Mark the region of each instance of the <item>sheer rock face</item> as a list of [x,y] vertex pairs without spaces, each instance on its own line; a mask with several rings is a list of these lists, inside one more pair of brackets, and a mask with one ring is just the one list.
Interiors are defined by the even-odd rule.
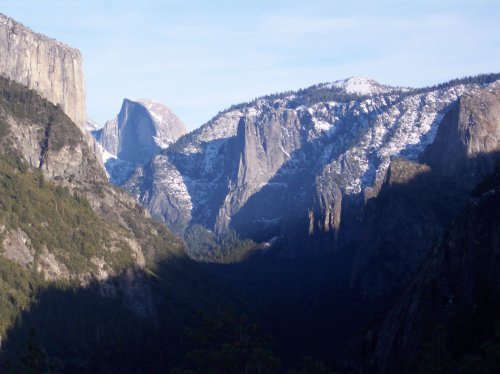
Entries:
[[248,116],[242,117],[238,124],[236,136],[229,149],[229,153],[237,164],[233,177],[226,196],[219,209],[214,228],[216,232],[221,233],[229,228],[230,222],[229,218],[237,214],[253,195],[261,190],[290,158],[290,154],[300,147],[305,140],[305,132],[301,127],[299,118],[295,112],[282,107],[269,114],[265,124],[259,123],[258,119]]
[[141,99],[136,101],[124,99],[120,112],[114,119],[108,121],[103,128],[92,132],[102,148],[104,153],[105,166],[112,183],[119,186],[128,178],[137,165],[141,165],[149,161],[161,151],[173,143],[186,132],[186,128],[179,118],[168,108],[162,104],[148,99]]
[[465,188],[472,188],[486,175],[494,170],[497,159],[496,153],[500,150],[500,87],[493,87],[474,95],[463,95],[453,108],[444,119],[437,134],[434,142],[427,150],[423,157],[424,161],[431,165],[433,169],[445,176],[450,177],[464,184]]
[[[186,255],[184,242],[172,234],[165,226],[151,220],[144,209],[137,204],[135,199],[123,191],[108,184],[104,170],[101,166],[96,142],[90,142],[89,130],[84,128],[83,80],[81,73],[81,60],[79,52],[52,40],[34,33],[0,14],[0,155],[6,166],[2,171],[2,181],[13,179],[13,175],[27,175],[38,180],[34,183],[26,183],[26,189],[18,188],[6,199],[21,201],[16,221],[4,217],[8,212],[4,209],[0,226],[1,255],[22,266],[26,274],[41,273],[46,280],[70,281],[96,289],[105,297],[115,298],[117,307],[121,304],[140,316],[155,321],[171,312],[157,313],[165,293],[173,295],[188,278],[196,279],[200,273]],[[212,303],[212,298],[205,292],[196,297],[198,284],[206,284],[202,275],[199,281],[188,282],[194,287],[179,297],[175,296],[165,304],[165,308],[174,311],[182,304],[190,311],[192,300],[205,298]],[[169,276],[164,288],[157,282],[152,283],[144,269],[154,263],[155,271],[165,271]],[[73,243],[78,233],[91,226],[88,222],[94,222],[99,229],[83,235],[82,245],[72,249],[63,244],[67,241]],[[74,219],[73,223],[56,228],[44,219],[55,216],[61,223]],[[56,239],[40,243],[40,237],[52,237],[52,233],[65,240]],[[28,210],[35,217],[25,226],[25,214]],[[56,194],[69,204],[66,208],[57,204]],[[87,253],[87,243],[95,244],[95,251]],[[38,208],[32,203],[28,206],[26,202],[45,204]],[[86,224],[81,222],[82,217],[90,217]],[[51,88],[44,94],[46,87],[44,78]],[[71,261],[73,255],[78,256],[78,262]],[[42,171],[45,178],[40,178],[38,170]],[[33,212],[24,207],[40,209]],[[9,167],[11,162],[20,167]]]
[[82,130],[86,119],[85,98],[85,86],[82,65],[82,57],[79,51],[50,38],[34,32],[0,13],[0,74],[27,87],[32,89],[51,102],[62,107],[62,109]]
[[107,122],[98,137],[99,142],[106,151],[122,160],[137,164],[142,164],[149,160],[154,156],[174,142],[181,136],[186,133],[186,129],[184,125],[176,115],[167,107],[159,103],[144,99],[135,101],[127,99],[124,99],[120,112],[117,117]]

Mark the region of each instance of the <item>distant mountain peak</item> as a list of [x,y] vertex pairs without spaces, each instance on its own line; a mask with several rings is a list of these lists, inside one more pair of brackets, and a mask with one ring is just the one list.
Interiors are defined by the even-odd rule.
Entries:
[[119,114],[114,119],[107,121],[102,130],[92,131],[102,148],[102,156],[105,162],[105,166],[112,183],[119,184],[127,178],[137,165],[141,165],[147,162],[162,150],[166,148],[187,132],[183,123],[168,107],[156,101],[149,99],[134,99],[124,98]]
[[329,88],[339,88],[344,89],[347,93],[351,94],[366,95],[374,95],[389,92],[393,90],[394,88],[390,86],[383,85],[372,79],[366,77],[358,76],[353,76],[346,79],[336,81],[332,83],[329,83],[322,87]]
[[[156,147],[160,149],[166,148],[187,132],[186,128],[180,119],[165,105],[157,101],[145,98],[137,99],[124,98],[120,112],[114,119],[108,121],[103,128],[104,133],[104,137],[100,139],[103,148],[112,154],[117,155],[120,151],[120,146],[124,132],[126,127],[132,129],[134,133],[145,141],[153,140]],[[112,137],[106,141],[105,137]],[[149,136],[151,139],[145,139]]]
[[100,125],[95,121],[89,118],[89,119],[86,120],[85,125],[86,128],[88,132],[91,132],[100,130],[102,127],[102,125]]
[[145,105],[151,105],[155,104],[160,105],[164,107],[165,107],[165,105],[158,101],[154,99],[150,98],[137,98],[139,99],[131,100]]

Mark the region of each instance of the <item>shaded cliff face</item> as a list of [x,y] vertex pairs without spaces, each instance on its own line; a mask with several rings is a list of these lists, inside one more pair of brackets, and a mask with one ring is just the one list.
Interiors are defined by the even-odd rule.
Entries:
[[402,285],[409,281],[435,241],[439,238],[455,216],[464,208],[470,193],[477,183],[493,172],[500,159],[500,91],[495,84],[488,88],[465,94],[453,105],[440,124],[434,141],[420,157],[426,164],[410,163],[403,160],[392,161],[386,178],[377,197],[368,201],[364,214],[362,236],[358,246],[352,281],[352,287],[366,296],[387,296],[399,291]]
[[113,184],[120,185],[129,177],[137,165],[141,165],[149,161],[161,151],[173,143],[186,132],[186,128],[179,118],[167,107],[159,103],[145,99],[135,101],[124,99],[121,109],[117,117],[107,122],[101,130],[94,131],[93,134],[103,149],[106,168]]
[[85,85],[82,67],[82,58],[80,52],[48,37],[36,33],[4,15],[0,14],[0,66],[0,74],[10,79],[36,91],[43,97],[53,103],[60,105],[63,111],[82,129],[86,119],[85,98]]
[[468,354],[474,354],[474,368],[484,368],[485,372],[495,372],[498,367],[498,359],[488,362],[484,357],[495,352],[484,352],[484,343],[492,334],[494,320],[498,319],[500,289],[498,283],[500,272],[498,257],[500,253],[500,175],[496,175],[478,188],[466,209],[447,231],[441,236],[415,278],[400,298],[389,311],[381,324],[371,330],[364,341],[363,358],[359,357],[359,363],[364,362],[362,369],[375,372],[401,372],[401,368],[421,368],[424,373],[436,368],[449,369],[442,372],[461,372],[458,365],[464,365],[463,357]]
[[386,178],[377,197],[369,200],[364,210],[360,238],[356,250],[356,258],[354,263],[351,286],[352,290],[370,298],[390,297],[399,291],[412,277],[434,243],[446,227],[466,203],[466,195],[463,190],[433,171],[428,165],[399,159],[391,162]]
[[218,233],[233,229],[258,241],[267,241],[279,236],[286,247],[331,250],[350,242],[357,235],[349,228],[359,220],[365,198],[376,195],[382,184],[392,159],[396,157],[416,161],[435,137],[443,117],[462,94],[479,89],[480,85],[473,82],[444,85],[424,90],[402,90],[381,85],[365,79],[353,78],[346,81],[312,87],[298,92],[261,98],[251,103],[236,106],[220,114],[199,129],[183,137],[138,171],[125,185],[150,211],[155,218],[162,220],[179,233],[191,224],[199,224]]

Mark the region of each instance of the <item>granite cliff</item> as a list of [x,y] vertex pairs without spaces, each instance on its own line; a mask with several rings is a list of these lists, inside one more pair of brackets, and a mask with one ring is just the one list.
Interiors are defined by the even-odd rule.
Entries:
[[82,128],[86,119],[85,96],[85,84],[82,66],[82,57],[79,51],[49,37],[36,33],[5,15],[0,14],[0,66],[0,74],[35,91],[54,104],[59,105],[72,121]]

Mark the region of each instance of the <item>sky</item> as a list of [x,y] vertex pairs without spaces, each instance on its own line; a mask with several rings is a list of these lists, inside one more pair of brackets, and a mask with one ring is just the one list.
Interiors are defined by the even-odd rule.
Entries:
[[177,114],[190,130],[198,127],[229,106],[267,94],[302,88],[321,82],[329,82],[355,76],[366,76],[388,85],[421,87],[464,76],[500,71],[500,0],[301,0],[231,0],[11,0],[0,0],[0,11],[35,31],[52,37],[80,50],[83,55],[86,84],[88,117],[102,125],[119,112],[123,98],[150,98],[165,104]]

